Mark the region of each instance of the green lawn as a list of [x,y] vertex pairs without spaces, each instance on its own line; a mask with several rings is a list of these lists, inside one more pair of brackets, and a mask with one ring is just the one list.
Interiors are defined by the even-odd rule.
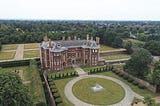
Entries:
[[18,46],[17,44],[8,44],[6,45],[2,45],[2,50],[16,50]]
[[130,86],[132,89],[134,91],[139,94],[143,96],[148,96],[149,95],[153,97],[158,96],[160,96],[160,94],[155,93],[157,94],[150,92],[152,91],[150,91],[146,89],[141,89],[137,86],[131,83],[126,80],[125,80],[121,77],[120,77],[114,73],[110,71],[108,72],[97,73],[100,75],[103,75],[113,77],[118,79]]
[[112,60],[123,59],[131,57],[127,54],[118,54],[116,55],[111,55],[102,57],[103,59],[108,60]]
[[85,72],[89,72],[89,70],[97,68],[102,68],[107,66],[81,66],[81,67]]
[[39,48],[39,43],[32,43],[28,44],[24,44],[24,49],[35,49]]
[[16,52],[15,51],[13,52],[0,52],[0,60],[6,60],[13,59],[15,55]]
[[23,59],[24,58],[28,58],[39,57],[40,55],[40,51],[38,50],[26,50],[28,51],[24,51]]
[[[125,94],[125,92],[123,88],[118,84],[110,80],[105,79],[101,78],[87,78],[83,79],[79,81],[74,84],[72,90],[74,95],[81,100],[88,103],[96,105],[109,105],[114,104],[120,101],[124,98]],[[97,84],[101,85],[104,89],[105,90],[94,92],[91,88],[93,87],[97,85],[95,84]]]
[[104,45],[100,45],[100,51],[105,51],[112,50],[116,50],[118,48],[113,48],[109,46]]
[[64,104],[64,106],[74,106],[71,102],[70,103],[64,93],[64,90],[65,86],[69,81],[73,79],[74,78],[66,78],[64,79],[54,80],[54,81],[59,93],[60,93],[60,95],[62,98],[62,100]]

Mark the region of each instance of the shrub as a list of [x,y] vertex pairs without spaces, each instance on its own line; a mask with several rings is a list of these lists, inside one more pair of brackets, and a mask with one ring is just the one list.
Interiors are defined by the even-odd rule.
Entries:
[[52,80],[51,82],[50,80],[49,85],[55,85],[55,84]]
[[53,93],[53,96],[56,98],[60,97],[59,93],[57,92],[58,93]]
[[55,99],[56,104],[62,103],[62,101],[61,97],[59,97]]
[[133,82],[133,79],[129,78],[128,79],[127,78],[128,82]]
[[140,89],[144,89],[146,87],[144,86],[143,85],[139,83],[138,86]]
[[52,91],[52,93],[57,93],[59,91],[56,89],[51,89]]
[[118,76],[123,76],[123,73],[121,72],[117,73],[120,75]]
[[58,103],[57,106],[64,106],[64,104],[62,103]]
[[128,76],[124,74],[123,73],[123,78],[126,79],[128,79]]
[[56,86],[54,85],[50,85],[51,90],[52,89],[56,89]]
[[138,85],[138,82],[134,80],[132,83],[135,85]]

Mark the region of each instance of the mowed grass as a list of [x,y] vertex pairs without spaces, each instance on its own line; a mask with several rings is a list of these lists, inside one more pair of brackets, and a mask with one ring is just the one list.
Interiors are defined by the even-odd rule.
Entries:
[[64,104],[64,106],[74,106],[71,102],[70,103],[64,93],[64,89],[66,84],[71,80],[74,78],[66,78],[64,79],[54,80],[56,86],[61,97]]
[[24,49],[38,49],[39,47],[39,43],[32,43],[28,44],[24,44]]
[[[110,80],[105,79],[101,78],[97,78],[95,77],[93,78],[86,78],[79,81],[74,84],[72,90],[74,95],[81,100],[88,103],[96,105],[109,105],[114,104],[120,101],[124,98],[125,94],[125,92],[123,88],[118,84]],[[94,92],[91,88],[95,86],[97,85],[95,84],[97,84],[101,85],[104,89],[100,91]]]
[[9,44],[5,45],[2,45],[2,50],[17,50],[18,45],[16,44]]
[[116,50],[118,48],[113,48],[109,46],[104,45],[100,45],[100,51],[105,51],[112,50]]
[[28,58],[39,57],[40,55],[40,51],[38,50],[26,50],[28,51],[24,51],[23,58]]
[[0,52],[0,60],[9,60],[14,58],[16,52],[14,51],[12,52]]
[[107,60],[111,60],[124,59],[129,58],[131,57],[127,54],[116,54],[118,55],[113,55],[101,57],[104,59]]
[[130,82],[129,82],[121,77],[117,75],[111,71],[106,72],[98,73],[98,75],[103,75],[112,77],[120,80],[130,86],[133,91],[145,97],[145,96],[149,96],[148,95],[152,97],[159,96],[160,96],[160,94],[158,93],[153,93],[150,91],[146,89],[141,89],[137,86],[133,84]]

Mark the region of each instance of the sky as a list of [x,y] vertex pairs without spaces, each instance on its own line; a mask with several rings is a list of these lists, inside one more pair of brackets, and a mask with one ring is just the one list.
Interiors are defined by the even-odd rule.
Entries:
[[96,20],[147,20],[160,21],[160,0],[0,0],[0,19],[25,19],[29,20],[33,19],[44,20]]

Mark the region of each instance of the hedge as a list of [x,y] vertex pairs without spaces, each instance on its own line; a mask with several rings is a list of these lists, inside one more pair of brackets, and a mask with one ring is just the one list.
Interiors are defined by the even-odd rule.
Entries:
[[[28,66],[30,63],[30,59],[26,60],[18,60],[12,61],[0,62],[0,67],[4,68],[9,67],[23,66]],[[38,64],[40,61],[40,59],[35,59],[37,62]]]

